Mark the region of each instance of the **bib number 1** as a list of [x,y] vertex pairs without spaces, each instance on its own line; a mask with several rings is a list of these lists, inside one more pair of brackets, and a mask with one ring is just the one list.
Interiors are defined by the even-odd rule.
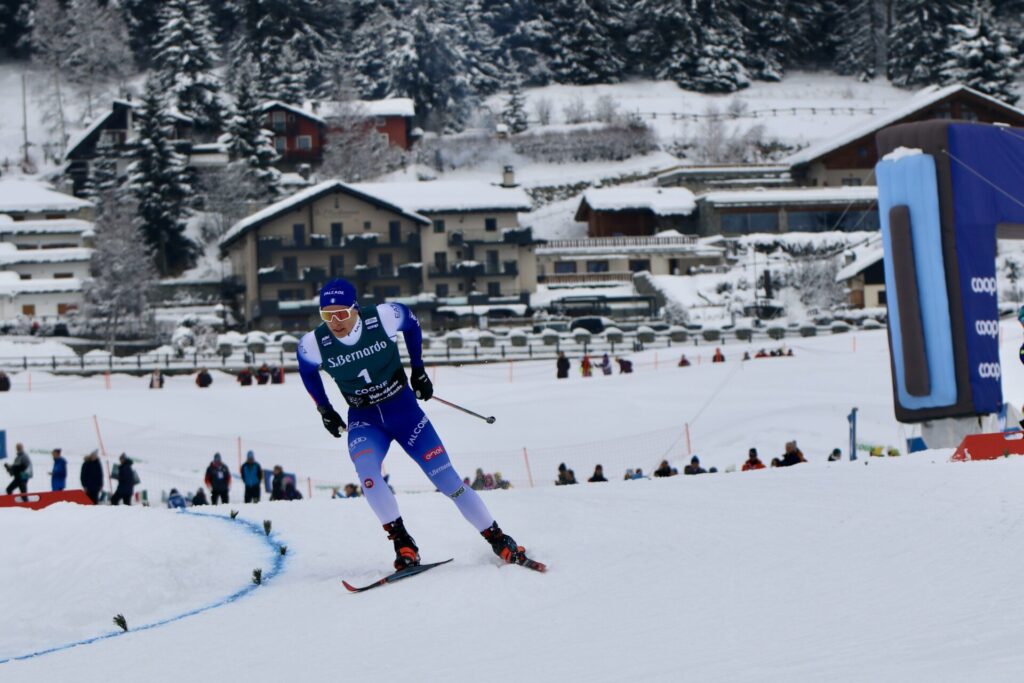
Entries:
[[365,368],[358,373],[359,377],[363,378],[368,385],[371,384],[371,379],[368,370]]

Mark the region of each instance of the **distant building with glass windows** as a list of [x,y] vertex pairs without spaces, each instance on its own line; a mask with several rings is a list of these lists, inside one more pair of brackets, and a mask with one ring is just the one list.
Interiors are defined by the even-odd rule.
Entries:
[[794,188],[763,190],[727,190],[708,193],[697,198],[700,234],[732,236],[753,233],[809,232],[840,231],[848,232],[878,230],[880,226],[876,203],[878,189],[874,186],[856,187]]

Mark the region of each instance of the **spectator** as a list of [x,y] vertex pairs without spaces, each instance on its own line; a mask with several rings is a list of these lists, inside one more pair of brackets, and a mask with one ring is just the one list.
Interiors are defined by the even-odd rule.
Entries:
[[265,361],[257,370],[255,376],[258,385],[265,385],[269,383],[271,375],[271,371],[267,363]]
[[495,487],[495,481],[493,475],[489,473],[484,475],[484,484],[483,486],[484,490],[493,490]]
[[762,347],[755,355],[755,358],[764,358],[768,357],[768,355]]
[[787,467],[806,462],[805,458],[801,451],[797,447],[795,440],[785,443],[785,452],[779,461],[779,467]]
[[792,348],[791,348],[789,349],[788,349],[785,355],[788,357],[793,357],[794,355]]
[[253,373],[250,368],[246,367],[241,370],[236,377],[236,381],[243,387],[247,386],[251,386],[253,382]]
[[271,384],[283,384],[285,379],[285,373],[283,367],[272,366],[270,369]]
[[680,359],[676,367],[687,367],[691,365],[691,363],[684,353],[682,354]]
[[51,491],[62,491],[66,489],[67,469],[67,461],[61,456],[61,449],[55,448],[51,453],[53,460],[53,468],[50,473],[51,477]]
[[203,506],[208,505],[208,502],[204,488],[200,487],[195,494],[192,499],[192,506]]
[[642,468],[637,468],[633,473],[632,479],[636,480],[648,478],[643,473]]
[[765,467],[764,463],[759,460],[758,454],[756,448],[750,448],[748,452],[748,458],[742,467],[742,471],[750,471],[764,469]]
[[337,499],[345,498],[346,496],[342,494],[339,487],[333,487],[331,497],[332,500]]
[[834,448],[828,457],[829,462],[841,461],[841,450],[838,448]]
[[4,372],[0,370],[0,392],[5,392],[10,391],[11,387],[11,381],[8,375]]
[[629,360],[620,358],[616,358],[616,362],[617,362],[619,366],[619,370],[620,374],[628,374],[632,373],[632,362]]
[[161,371],[158,369],[154,369],[151,374],[149,384],[149,389],[162,389],[164,386],[164,378]]
[[712,358],[712,363],[724,363],[726,359],[720,348],[716,348],[715,352]]
[[668,477],[674,476],[678,474],[678,471],[670,466],[667,460],[663,460],[657,469],[654,471],[653,476],[657,478]]
[[212,383],[212,377],[206,368],[201,368],[199,372],[197,373],[195,383],[200,388],[208,388]]
[[566,356],[564,352],[559,352],[556,364],[556,375],[558,379],[563,379],[568,378],[571,365],[570,366],[570,361]]
[[743,354],[742,360],[745,361],[751,360],[751,357],[749,351],[744,351],[744,356]]
[[499,489],[508,489],[512,488],[511,483],[503,478],[500,472],[494,472],[494,488]]
[[355,498],[360,497],[361,493],[359,487],[354,484],[350,483],[345,485],[344,490],[344,497],[349,498]]
[[485,476],[482,468],[477,468],[475,474],[471,487],[472,489],[477,491],[485,489]]
[[31,478],[33,473],[31,460],[21,443],[16,443],[16,456],[13,463],[3,465],[12,478],[6,490],[7,495],[13,494],[15,489],[20,490],[23,494],[27,492],[27,482]]
[[133,467],[133,462],[126,454],[122,453],[119,458],[119,464],[114,466],[111,478],[117,481],[118,484],[111,499],[111,505],[117,505],[122,502],[126,505],[131,505],[135,485],[140,482],[139,478]]
[[229,501],[229,494],[231,479],[231,475],[228,467],[222,462],[220,453],[215,453],[212,461],[207,468],[204,481],[211,490],[211,503],[216,506],[221,499],[226,505]]
[[628,468],[625,473],[624,478],[625,481],[629,481],[634,479],[635,478],[634,474],[635,474],[633,469],[629,468]]
[[281,499],[290,501],[293,500],[302,500],[302,495],[296,488],[294,478],[290,476],[284,477],[284,486]]
[[690,464],[684,467],[683,475],[694,475],[706,473],[706,470],[700,467],[700,462],[698,456],[694,455],[691,459]]
[[565,463],[560,463],[558,470],[558,478],[555,485],[569,485],[578,483],[575,478],[573,471],[566,467]]
[[87,495],[94,504],[99,502],[104,481],[102,465],[99,460],[98,452],[95,450],[85,456],[80,471],[80,482]]
[[283,469],[279,464],[272,469],[271,494],[270,501],[283,500],[283,482],[284,476]]
[[572,469],[568,469],[566,472],[566,485],[574,485],[579,484]]
[[594,471],[592,475],[588,480],[589,483],[607,482],[608,481],[604,475],[602,465],[599,464],[595,466]]
[[246,460],[241,467],[241,475],[245,489],[244,498],[245,503],[253,502],[258,503],[260,500],[260,485],[263,479],[263,472],[259,463],[255,461],[254,451],[249,450],[246,456]]
[[599,366],[604,376],[612,375],[612,367],[610,359],[607,353],[605,353]]
[[176,488],[172,488],[167,501],[167,507],[170,509],[183,509],[187,507],[186,499],[180,494]]
[[580,365],[581,373],[583,377],[592,377],[592,364],[590,360],[589,355],[585,354],[582,359]]

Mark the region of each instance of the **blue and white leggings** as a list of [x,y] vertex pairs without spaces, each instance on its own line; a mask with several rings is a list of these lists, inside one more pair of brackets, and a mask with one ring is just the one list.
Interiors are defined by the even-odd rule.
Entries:
[[479,532],[490,527],[494,519],[479,495],[465,483],[454,468],[438,435],[418,403],[413,392],[408,386],[394,398],[377,405],[364,408],[350,408],[348,414],[348,441],[349,453],[362,483],[364,495],[382,525],[392,522],[400,516],[397,502],[381,473],[382,464],[392,440],[396,441],[419,466],[440,492],[453,500],[461,513]]

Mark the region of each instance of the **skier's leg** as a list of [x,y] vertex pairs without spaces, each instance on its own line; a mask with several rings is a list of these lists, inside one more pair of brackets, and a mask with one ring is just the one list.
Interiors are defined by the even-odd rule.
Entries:
[[348,434],[349,454],[362,484],[364,494],[373,511],[383,525],[394,521],[401,515],[394,495],[383,478],[381,471],[382,463],[386,455],[391,439],[380,427],[357,419],[353,420],[350,415],[350,428]]

